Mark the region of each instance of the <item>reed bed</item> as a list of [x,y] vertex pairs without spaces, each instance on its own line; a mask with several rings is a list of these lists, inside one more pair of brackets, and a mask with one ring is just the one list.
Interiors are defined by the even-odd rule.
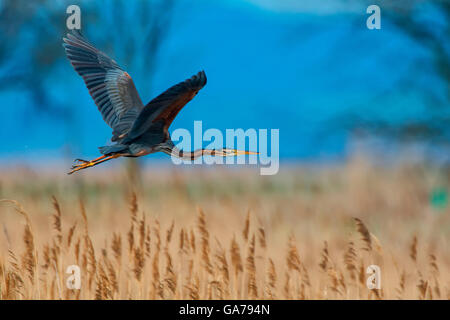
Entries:
[[[124,174],[112,174],[108,168],[75,177],[36,174],[17,170],[3,173],[0,182],[0,221],[2,229],[0,233],[0,299],[450,299],[450,211],[448,207],[437,209],[430,204],[429,192],[437,182],[448,186],[449,181],[444,171],[420,165],[382,168],[371,165],[368,161],[354,160],[347,164],[330,168],[290,168],[274,177],[260,177],[255,172],[216,170],[165,170],[143,174],[140,188],[132,187]],[[379,265],[381,273],[381,289],[367,289],[367,268],[371,265]],[[81,272],[81,289],[71,289],[68,285],[72,271],[67,267],[77,265]]]

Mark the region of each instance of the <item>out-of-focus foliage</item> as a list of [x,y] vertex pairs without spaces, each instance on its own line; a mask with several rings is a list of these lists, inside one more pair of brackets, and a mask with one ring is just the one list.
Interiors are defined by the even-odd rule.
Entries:
[[[417,63],[399,80],[396,86],[376,97],[376,100],[380,102],[380,109],[384,98],[392,91],[396,91],[406,95],[414,90],[421,93],[420,97],[426,109],[422,116],[415,119],[409,119],[400,123],[387,120],[369,119],[360,116],[354,113],[345,115],[338,120],[350,128],[373,133],[391,138],[395,138],[411,140],[420,140],[428,142],[436,142],[448,148],[450,139],[449,129],[450,123],[450,1],[443,0],[427,1],[418,0],[396,1],[389,1],[385,0],[371,1],[361,1],[366,5],[376,4],[381,8],[382,28],[388,28],[405,35],[425,50],[428,56]],[[439,77],[444,90],[440,91],[433,87],[420,85],[418,79],[426,82],[432,77]],[[408,108],[408,104],[401,107]],[[406,46],[405,51],[410,50]]]
[[[7,137],[0,153],[1,158],[27,156],[33,152],[48,155],[75,154],[90,158],[96,154],[96,146],[106,143],[110,132],[97,113],[84,85],[71,68],[64,56],[60,41],[66,32],[66,9],[69,4],[78,4],[82,11],[82,30],[90,41],[113,58],[131,74],[145,103],[163,90],[204,68],[208,76],[208,87],[177,118],[172,129],[179,127],[190,129],[194,120],[204,120],[205,126],[219,128],[280,128],[280,157],[285,158],[335,157],[345,154],[349,141],[360,133],[382,138],[382,149],[398,150],[397,146],[391,147],[388,142],[409,142],[433,145],[441,159],[446,157],[450,138],[449,1],[368,1],[364,0],[315,2],[311,1],[195,1],[178,0],[166,1],[46,1],[2,0],[0,4],[0,122],[1,137]],[[382,30],[367,30],[365,22],[368,16],[365,9],[370,3],[381,6]]]

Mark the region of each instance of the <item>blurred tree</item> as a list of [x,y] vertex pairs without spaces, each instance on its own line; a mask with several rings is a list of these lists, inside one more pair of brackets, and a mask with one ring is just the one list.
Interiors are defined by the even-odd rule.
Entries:
[[[64,122],[69,142],[81,138],[82,130],[77,130],[73,107],[70,101],[56,102],[52,99],[50,86],[45,80],[48,75],[54,72],[59,63],[66,63],[62,46],[62,38],[66,32],[66,8],[74,1],[28,0],[0,0],[0,75],[0,90],[22,90],[29,99],[27,105],[29,112],[56,118]],[[128,70],[145,70],[145,72],[134,73],[133,78],[139,85],[139,92],[149,93],[151,89],[151,78],[157,66],[159,48],[168,34],[175,0],[129,1],[122,0],[112,1],[87,1],[76,1],[81,9],[82,30],[93,43],[112,57]],[[139,162],[129,159],[127,172],[134,185],[139,185]],[[23,121],[30,121],[35,117],[24,117]],[[149,99],[142,97],[144,102]],[[80,144],[76,142],[70,145]]]
[[0,3],[0,40],[2,44],[0,48],[0,90],[16,89],[20,88],[28,92],[31,96],[30,107],[41,112],[46,112],[56,117],[70,118],[70,111],[56,106],[49,97],[42,76],[49,73],[63,53],[61,49],[61,39],[57,26],[62,24],[65,18],[64,11],[54,6],[48,5],[49,1],[5,0]]
[[[428,73],[425,64],[415,66],[398,82],[396,87],[389,90],[407,93],[413,88],[421,93],[424,105],[428,110],[425,116],[400,123],[387,120],[369,119],[359,116],[353,113],[344,115],[336,121],[342,123],[349,129],[360,133],[367,132],[392,138],[411,141],[422,141],[428,143],[437,144],[445,148],[449,148],[450,134],[450,23],[450,1],[442,0],[425,1],[421,0],[404,0],[400,1],[380,0],[363,0],[363,4],[367,6],[373,4],[379,5],[381,9],[382,28],[396,28],[398,32],[402,33],[424,48],[429,53],[433,74]],[[431,86],[426,87],[418,85],[415,81],[424,77],[437,76],[444,85],[445,95]],[[381,101],[391,92],[384,92],[374,98],[373,102]]]

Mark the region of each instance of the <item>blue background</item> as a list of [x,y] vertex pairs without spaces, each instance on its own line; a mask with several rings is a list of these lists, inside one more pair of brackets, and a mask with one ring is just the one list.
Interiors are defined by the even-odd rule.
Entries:
[[[216,1],[176,1],[170,12],[163,39],[155,55],[148,56],[142,38],[151,18],[161,14],[147,11],[151,6],[142,9],[142,1],[87,1],[69,2],[81,6],[83,34],[96,46],[118,62],[132,76],[144,103],[171,86],[204,69],[209,83],[179,114],[171,127],[193,129],[193,121],[202,120],[204,129],[217,128],[225,132],[226,128],[280,129],[280,157],[288,161],[302,160],[339,159],[346,156],[359,136],[358,132],[367,128],[370,135],[365,141],[384,152],[398,152],[404,144],[397,141],[400,133],[393,129],[424,121],[433,127],[433,117],[449,117],[448,84],[437,73],[433,52],[419,41],[414,39],[384,16],[382,5],[382,30],[369,30],[366,26],[366,2],[312,1],[265,1]],[[111,130],[103,121],[82,81],[65,57],[61,43],[65,28],[67,1],[44,4],[28,4],[31,15],[15,30],[1,30],[3,38],[9,33],[0,64],[0,78],[6,82],[0,88],[1,162],[32,161],[76,157],[96,157],[97,147],[108,143]],[[435,158],[448,159],[449,128],[444,126],[436,139],[412,140],[412,144]],[[432,20],[435,32],[447,29],[448,20],[431,1],[414,10],[426,29]],[[381,131],[392,132],[387,137],[369,130],[373,123],[383,123]],[[42,88],[37,96],[26,82],[31,78]],[[154,59],[151,71],[145,68],[148,58]],[[53,45],[42,52],[46,40]],[[0,10],[4,10],[7,2],[0,0]],[[437,111],[432,104],[442,105]],[[146,158],[156,159],[161,156],[154,155]],[[26,14],[26,7],[18,13]],[[29,66],[40,62],[40,67]]]

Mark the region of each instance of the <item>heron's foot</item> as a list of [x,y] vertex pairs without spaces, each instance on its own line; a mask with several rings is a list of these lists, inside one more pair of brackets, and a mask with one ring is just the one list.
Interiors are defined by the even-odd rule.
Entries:
[[71,174],[80,170],[88,168],[96,165],[103,162],[122,156],[119,154],[114,154],[116,155],[112,155],[106,156],[108,155],[103,155],[95,159],[88,161],[80,159],[76,159],[75,161],[81,163],[77,164],[76,164],[71,167],[71,171],[67,174]]
[[86,164],[93,162],[94,161],[89,161],[81,159],[75,159],[74,162],[75,164],[70,168],[73,169],[81,167]]
[[79,164],[74,164],[71,169],[75,169],[79,168],[82,169],[93,165],[100,160],[104,159],[107,156],[103,155],[95,159],[91,160],[75,159],[74,162]]
[[88,165],[94,163],[91,161],[87,161],[79,164],[76,164],[71,167],[71,169],[74,169],[83,167],[87,167]]
[[93,161],[87,161],[87,162],[77,165],[72,166],[71,169],[71,171],[67,173],[70,174],[71,174],[77,171],[88,168],[89,167],[93,166],[97,163]]

